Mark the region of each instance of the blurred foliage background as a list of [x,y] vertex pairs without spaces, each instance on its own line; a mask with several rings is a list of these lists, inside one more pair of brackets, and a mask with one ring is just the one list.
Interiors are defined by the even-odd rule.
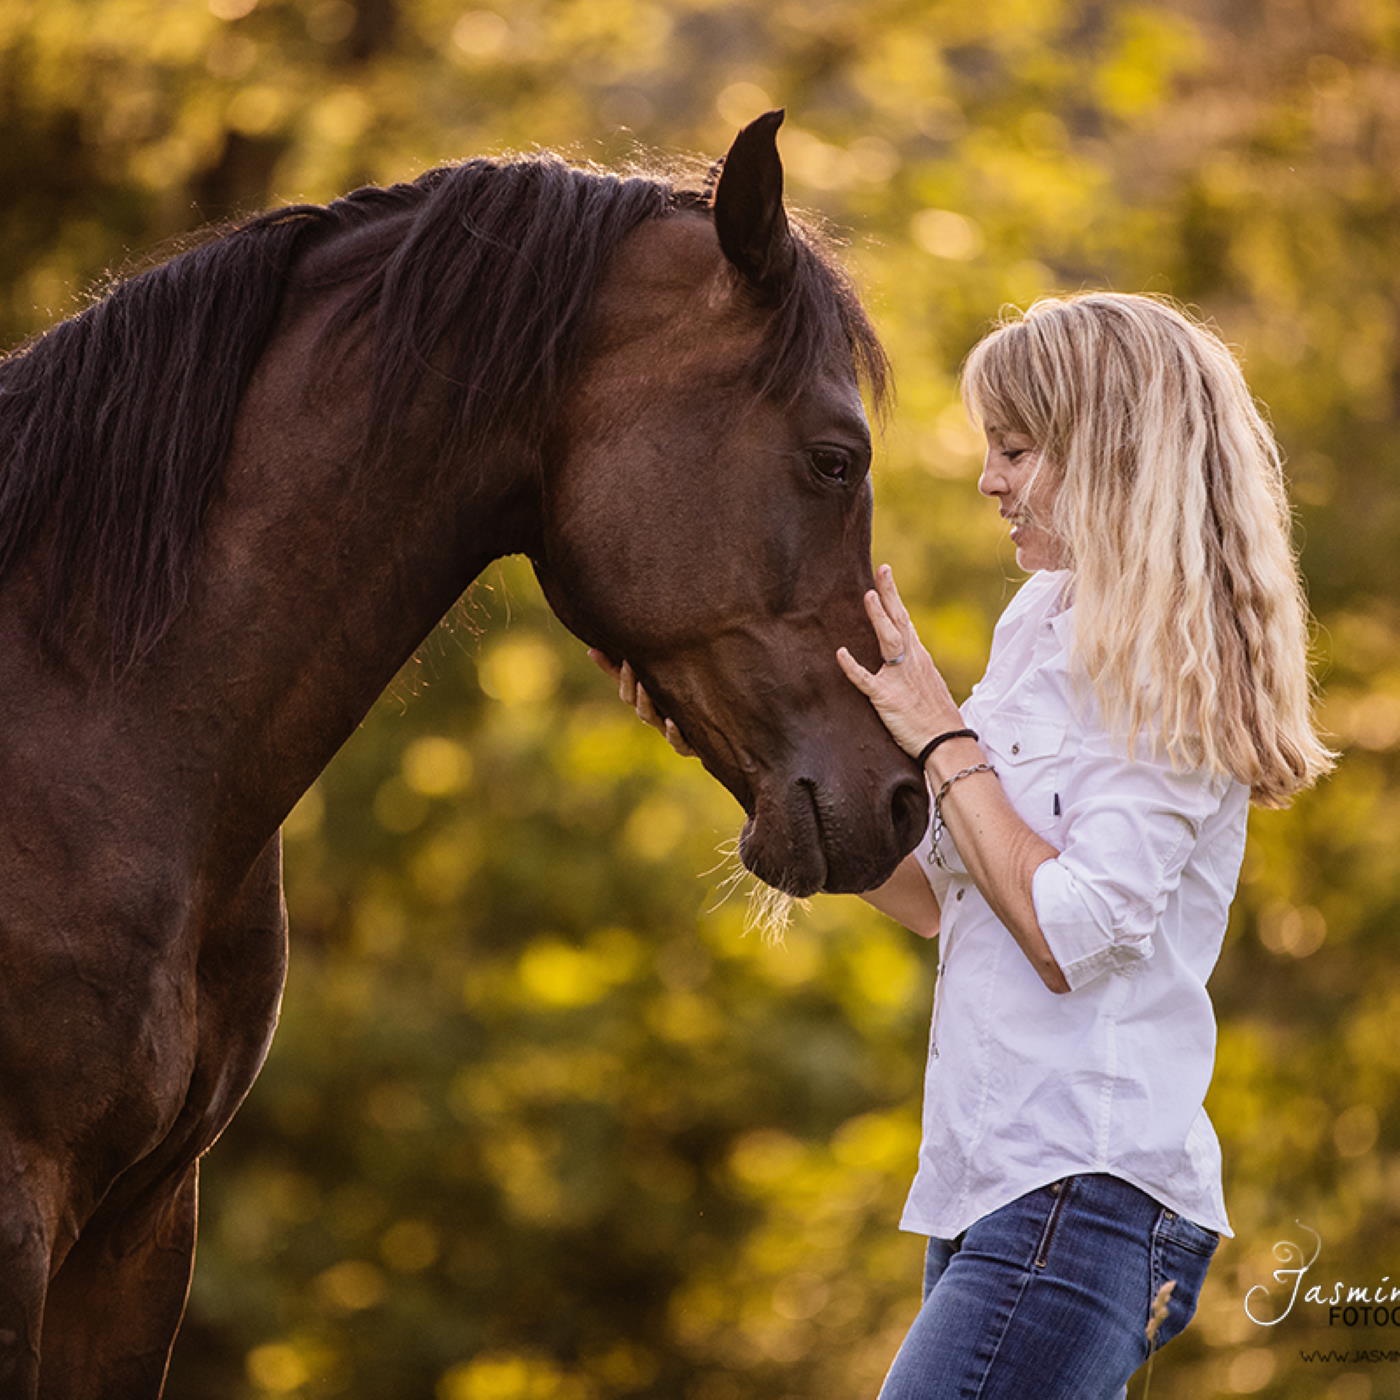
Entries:
[[[1234,1239],[1222,1242],[1194,1327],[1156,1362],[1155,1400],[1244,1395],[1362,1400],[1400,1394],[1397,1366],[1304,1364],[1300,1346],[1384,1346],[1394,1329],[1329,1329],[1302,1305],[1277,1329],[1250,1323],[1241,1303],[1301,1219],[1324,1240],[1312,1282],[1400,1277],[1400,984],[1391,973],[1400,888],[1400,659],[1396,577],[1400,546],[1400,9],[1384,0],[987,0],[499,0],[0,0],[0,332],[8,345],[79,307],[84,289],[202,222],[411,175],[450,158],[542,146],[609,163],[647,149],[717,156],[743,120],[781,103],[790,199],[835,226],[895,361],[901,398],[877,465],[877,558],[890,560],[958,694],[974,682],[1017,574],[999,522],[974,491],[979,448],[955,400],[956,365],[1002,303],[1099,285],[1171,293],[1212,317],[1237,348],[1285,443],[1314,610],[1324,722],[1345,755],[1339,774],[1286,814],[1255,814],[1240,898],[1213,989],[1222,1022],[1210,1107],[1223,1141]],[[744,930],[744,896],[723,897],[738,810],[716,786],[634,721],[545,608],[527,571],[511,560],[488,571],[294,813],[287,830],[294,960],[279,1040],[249,1103],[205,1164],[202,1235],[194,1289],[168,1392],[176,1400],[607,1400],[871,1397],[917,1304],[922,1242],[894,1226],[912,1170],[934,951],[849,898],[815,900],[779,948]]]

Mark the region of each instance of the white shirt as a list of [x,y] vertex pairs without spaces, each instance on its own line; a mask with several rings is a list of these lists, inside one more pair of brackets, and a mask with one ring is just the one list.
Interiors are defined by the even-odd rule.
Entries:
[[1031,892],[1038,922],[1071,990],[1051,992],[971,880],[946,831],[938,846],[951,874],[933,864],[929,832],[916,851],[942,908],[919,1167],[901,1221],[901,1228],[952,1240],[979,1217],[1070,1172],[1105,1172],[1133,1183],[1193,1222],[1233,1237],[1223,1202],[1219,1141],[1202,1104],[1214,1065],[1216,1026],[1206,983],[1219,955],[1244,849],[1249,791],[1230,776],[1177,771],[1142,745],[1134,758],[1105,731],[1096,703],[1071,681],[1068,651],[1074,611],[1058,607],[1068,572],[1046,570],[1025,581],[996,626],[988,668],[962,709],[1019,816],[1061,853],[1036,869]]

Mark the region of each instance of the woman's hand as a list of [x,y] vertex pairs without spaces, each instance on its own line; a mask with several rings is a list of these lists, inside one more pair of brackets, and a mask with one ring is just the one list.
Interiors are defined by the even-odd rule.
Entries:
[[836,658],[846,676],[868,697],[895,740],[909,754],[916,757],[928,740],[941,733],[963,727],[963,721],[946,683],[916,633],[896,588],[891,568],[885,564],[876,573],[877,588],[866,593],[864,602],[885,663],[875,674],[868,671],[843,647],[837,649]]
[[588,648],[589,658],[617,682],[620,699],[633,707],[639,718],[662,733],[675,751],[685,757],[697,756],[672,720],[657,711],[653,702],[625,659],[618,668],[600,649]]

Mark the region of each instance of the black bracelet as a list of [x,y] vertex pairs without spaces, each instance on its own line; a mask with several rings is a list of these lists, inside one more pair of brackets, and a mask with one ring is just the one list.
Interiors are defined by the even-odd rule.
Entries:
[[918,755],[916,761],[921,769],[924,765],[928,758],[939,745],[948,740],[966,737],[976,741],[979,737],[975,731],[969,728],[960,728],[942,733],[931,739],[923,748]]

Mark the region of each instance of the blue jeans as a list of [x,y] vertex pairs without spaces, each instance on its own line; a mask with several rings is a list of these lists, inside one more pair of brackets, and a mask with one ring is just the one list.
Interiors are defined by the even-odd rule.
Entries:
[[1075,1174],[1025,1194],[978,1220],[953,1241],[930,1238],[926,1258],[923,1304],[884,1380],[880,1400],[1122,1400],[1129,1377],[1148,1356],[1147,1325],[1154,1296],[1169,1278],[1177,1281],[1151,1347],[1157,1350],[1181,1332],[1194,1315],[1202,1283],[1220,1238],[1217,1233],[1183,1218],[1140,1189],[1107,1173]]

